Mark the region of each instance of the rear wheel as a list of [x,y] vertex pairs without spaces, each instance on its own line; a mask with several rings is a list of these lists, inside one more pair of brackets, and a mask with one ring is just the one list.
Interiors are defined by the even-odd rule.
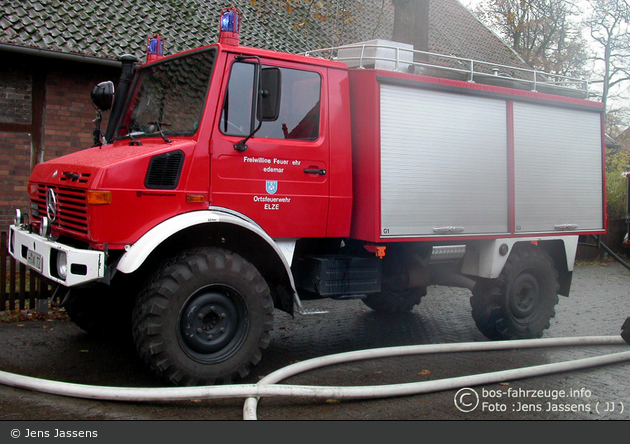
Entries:
[[364,304],[375,311],[385,313],[403,313],[412,311],[414,307],[420,303],[421,299],[426,293],[426,288],[413,288],[400,290],[388,288],[384,284],[382,291],[378,293],[369,295],[363,300]]
[[427,287],[417,287],[409,288],[407,284],[407,270],[399,264],[412,263],[413,255],[407,250],[394,251],[386,257],[383,269],[383,276],[380,292],[368,295],[362,300],[368,307],[377,312],[393,314],[410,312],[417,305],[421,302],[421,298],[427,294]]
[[165,264],[139,296],[133,315],[133,328],[134,340],[140,356],[158,375],[174,385],[205,385],[217,383],[228,383],[235,379],[245,377],[253,366],[260,361],[263,349],[268,346],[273,322],[273,305],[268,286],[256,268],[240,256],[220,248],[203,248],[186,252]]
[[516,245],[498,279],[480,281],[473,291],[471,299],[472,314],[478,328],[488,339],[499,340],[539,338],[550,325],[550,319],[555,316],[555,307],[558,302],[558,278],[553,259],[542,249],[532,244]]
[[413,310],[413,309],[427,293],[426,287],[408,288],[397,288],[387,281],[384,281],[380,292],[368,295],[365,299],[362,299],[363,303],[375,311],[381,313],[406,313]]

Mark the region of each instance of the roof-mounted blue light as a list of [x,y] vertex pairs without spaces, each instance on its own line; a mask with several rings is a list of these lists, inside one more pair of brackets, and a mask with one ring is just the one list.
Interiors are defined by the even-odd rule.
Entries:
[[234,7],[223,8],[221,12],[219,42],[225,44],[236,46],[239,46],[240,23],[240,12]]
[[226,11],[221,18],[221,31],[223,32],[227,31],[228,32],[238,32],[238,15],[233,11]]
[[151,62],[163,57],[164,45],[164,40],[161,36],[156,34],[148,37],[147,42],[147,62]]

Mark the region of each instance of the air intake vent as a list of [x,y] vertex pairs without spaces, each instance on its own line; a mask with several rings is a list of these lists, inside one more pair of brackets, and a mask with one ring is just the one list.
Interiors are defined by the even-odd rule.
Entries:
[[177,187],[185,155],[181,150],[168,153],[153,157],[151,160],[145,181],[146,188],[153,189],[174,189]]

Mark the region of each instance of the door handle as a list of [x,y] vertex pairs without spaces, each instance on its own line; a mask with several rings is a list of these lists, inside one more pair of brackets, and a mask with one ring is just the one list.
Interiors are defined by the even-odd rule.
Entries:
[[557,225],[554,225],[554,229],[557,230],[575,230],[579,227],[578,226],[577,224],[561,224]]
[[307,174],[313,174],[324,175],[326,174],[326,170],[324,169],[320,169],[315,167],[311,167],[303,170],[304,173]]
[[438,233],[461,233],[465,231],[465,227],[453,226],[445,226],[443,227],[435,227],[433,228],[433,232]]

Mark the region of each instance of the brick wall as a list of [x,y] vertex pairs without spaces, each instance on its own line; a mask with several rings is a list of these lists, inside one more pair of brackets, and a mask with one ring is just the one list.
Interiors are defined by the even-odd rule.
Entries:
[[[0,231],[6,231],[13,218],[15,208],[28,209],[26,187],[31,167],[39,160],[47,160],[92,146],[95,112],[90,99],[90,93],[95,84],[105,80],[118,81],[119,69],[81,63],[60,61],[48,58],[38,58],[15,54],[0,53],[4,60],[0,67]],[[103,114],[102,130],[106,129],[108,113]]]
[[[104,78],[99,68],[88,70],[89,65],[75,65],[75,69],[69,73],[66,66],[56,66],[48,72],[46,86],[46,104],[44,138],[45,140],[44,161],[93,146],[94,121],[96,113],[90,99],[90,93],[95,85],[104,80],[113,80],[115,84],[120,73],[115,69],[108,78]],[[108,113],[103,113],[102,131],[106,129]]]
[[0,132],[0,231],[6,231],[7,226],[10,224],[13,218],[14,208],[19,208],[26,209],[28,204],[25,198],[26,194],[26,185],[30,172],[31,138],[29,134],[25,133],[14,133]]
[[5,122],[23,124],[27,124],[31,123],[31,107],[32,85],[32,77],[29,72],[25,70],[25,66],[5,65],[2,69],[0,77],[0,122]]

